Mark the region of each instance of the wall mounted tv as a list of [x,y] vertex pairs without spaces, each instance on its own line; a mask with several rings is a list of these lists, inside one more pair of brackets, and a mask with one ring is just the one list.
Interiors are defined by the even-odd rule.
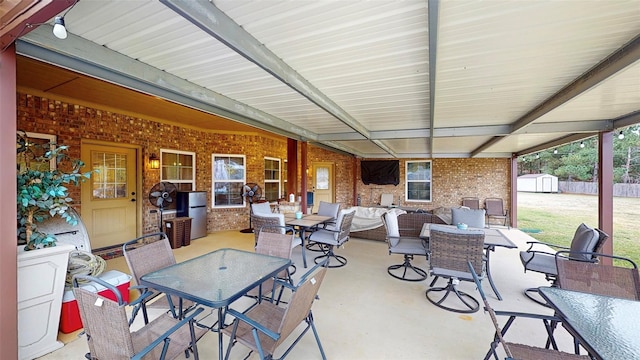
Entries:
[[372,184],[383,185],[388,185],[390,184],[398,186],[399,182],[400,173],[398,160],[363,160],[361,163],[361,176],[362,182],[366,185]]

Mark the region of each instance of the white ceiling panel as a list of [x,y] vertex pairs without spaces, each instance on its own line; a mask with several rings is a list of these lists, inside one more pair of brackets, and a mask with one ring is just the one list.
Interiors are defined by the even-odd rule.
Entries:
[[65,17],[70,36],[63,43],[50,35],[50,25],[44,25],[19,39],[18,53],[182,104],[267,129],[292,138],[319,143],[361,157],[480,157],[509,156],[550,144],[587,136],[640,122],[640,4],[639,0],[583,1],[475,1],[411,0],[401,1],[319,0],[297,1],[275,0],[162,0],[156,1],[82,0]]

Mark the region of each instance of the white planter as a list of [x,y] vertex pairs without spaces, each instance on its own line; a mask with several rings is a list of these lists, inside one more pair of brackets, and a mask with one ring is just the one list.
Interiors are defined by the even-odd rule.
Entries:
[[69,253],[75,249],[71,244],[59,244],[54,247],[29,251],[24,251],[23,246],[19,246],[18,253],[18,347],[19,359],[33,359],[60,348],[64,345],[57,340],[58,331]]

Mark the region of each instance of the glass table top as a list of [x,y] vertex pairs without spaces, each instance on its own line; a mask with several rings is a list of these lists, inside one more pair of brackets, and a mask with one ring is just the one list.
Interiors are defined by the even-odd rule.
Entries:
[[595,355],[602,359],[637,359],[640,355],[640,342],[638,338],[640,331],[640,302],[636,301],[548,287],[540,287],[540,293],[558,312],[563,319],[596,353]]
[[290,259],[281,258],[234,249],[220,249],[142,276],[141,283],[152,288],[177,295],[214,308],[227,305],[270,277],[287,268],[291,263]]

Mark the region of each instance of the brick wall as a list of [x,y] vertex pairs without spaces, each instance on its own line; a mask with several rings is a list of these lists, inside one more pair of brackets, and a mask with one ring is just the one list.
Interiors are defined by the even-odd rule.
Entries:
[[[285,138],[275,135],[271,136],[258,133],[217,133],[174,125],[46,98],[25,93],[18,93],[18,129],[28,131],[56,135],[59,143],[70,146],[70,156],[79,158],[81,142],[87,140],[129,144],[140,148],[144,165],[142,173],[143,233],[157,231],[158,215],[145,196],[159,180],[159,170],[147,169],[146,161],[152,153],[160,155],[160,148],[196,152],[196,190],[207,191],[210,208],[211,198],[211,154],[245,154],[247,161],[247,182],[255,182],[263,186],[265,156],[286,159],[287,143]],[[458,206],[463,196],[478,196],[481,200],[492,195],[509,201],[510,159],[433,159],[432,203],[404,203],[404,180],[405,169],[404,159],[400,160],[400,185],[364,185],[360,179],[360,161],[350,156],[309,145],[307,162],[310,167],[313,162],[335,162],[336,201],[342,203],[344,207],[353,206],[353,192],[360,194],[363,206],[379,203],[381,193],[392,193],[396,202],[400,199],[400,205],[425,209]],[[208,220],[208,231],[242,229],[248,227],[248,208],[235,209],[210,209]],[[71,194],[81,212],[79,189],[72,189]],[[352,177],[354,170],[357,175],[356,190],[353,185]],[[312,183],[309,177],[307,188],[311,189]],[[165,213],[167,219],[173,216]]]
[[383,193],[391,193],[394,197],[394,203],[404,207],[418,208],[426,210],[430,210],[440,207],[452,207],[461,205],[462,197],[472,196],[480,198],[481,205],[486,197],[499,197],[505,199],[505,206],[508,206],[510,197],[510,159],[502,158],[473,158],[469,159],[432,159],[432,202],[405,202],[405,189],[404,182],[406,170],[405,165],[405,160],[422,160],[420,159],[400,159],[400,184],[396,186],[392,185],[378,185],[372,184],[366,185],[361,181],[360,168],[360,160],[357,161],[357,174],[358,178],[356,192],[360,194],[362,206],[374,206],[378,204]]

